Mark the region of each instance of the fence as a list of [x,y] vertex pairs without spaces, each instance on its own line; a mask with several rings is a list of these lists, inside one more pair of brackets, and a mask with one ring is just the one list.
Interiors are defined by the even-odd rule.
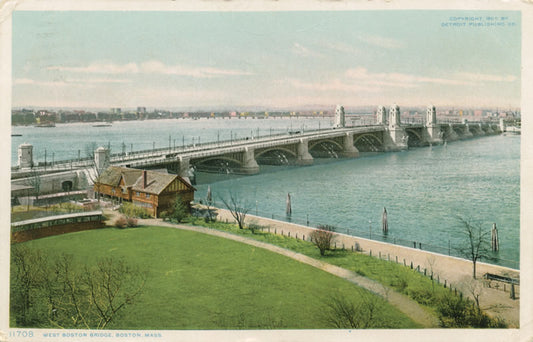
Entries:
[[[334,250],[340,249],[353,252],[356,252],[380,259],[380,260],[402,265],[428,278],[437,285],[448,289],[456,295],[463,297],[463,284],[455,284],[446,278],[442,277],[431,269],[425,268],[413,261],[390,253],[384,253],[375,249],[362,250],[357,240],[353,244],[347,245],[343,243],[334,243]],[[520,289],[519,282],[515,279],[508,281],[497,279],[489,279],[485,276],[482,282],[483,287],[502,291],[510,294],[511,299],[520,299]],[[312,240],[310,234],[295,233],[285,229],[267,226],[258,226],[257,228],[265,232],[271,233],[311,242]]]
[[[447,245],[442,245],[432,242],[405,239],[387,234],[377,233],[369,229],[342,227],[335,227],[335,232],[348,235],[391,244],[400,246],[413,248],[445,255],[463,258],[463,255],[457,251],[456,247],[452,245],[450,240],[447,241]],[[291,215],[289,216],[270,213],[265,212],[248,208],[248,212],[257,216],[285,222],[297,224],[313,228],[326,225],[326,223],[310,221],[308,217],[304,218]],[[494,257],[487,261],[498,265],[508,267],[515,269],[519,269],[519,262],[517,261]],[[213,202],[213,206],[221,208],[226,208],[224,204],[220,202]]]

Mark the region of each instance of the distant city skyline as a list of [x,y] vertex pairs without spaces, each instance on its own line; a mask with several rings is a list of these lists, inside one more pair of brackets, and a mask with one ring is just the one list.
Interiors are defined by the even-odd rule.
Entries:
[[521,19],[518,11],[388,11],[288,12],[85,12],[15,11],[13,15],[13,107],[134,108],[139,106],[155,108],[287,108],[342,105],[349,107],[398,104],[402,106],[420,106],[431,104],[442,106],[520,108],[521,80]]

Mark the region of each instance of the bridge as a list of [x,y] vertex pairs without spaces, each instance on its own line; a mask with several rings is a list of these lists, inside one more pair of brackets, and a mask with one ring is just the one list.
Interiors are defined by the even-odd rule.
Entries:
[[[351,127],[345,127],[343,107],[336,106],[336,128],[305,131],[294,131],[281,134],[191,145],[171,148],[164,148],[126,153],[109,154],[105,148],[101,147],[96,150],[93,158],[65,160],[43,165],[39,163],[35,165],[31,157],[31,145],[20,145],[19,150],[19,165],[12,169],[12,183],[22,183],[16,178],[26,178],[35,173],[46,175],[57,173],[69,174],[73,178],[73,171],[78,177],[81,170],[101,169],[109,165],[148,169],[166,169],[183,177],[193,177],[195,171],[247,174],[257,174],[260,170],[259,165],[311,165],[315,158],[355,158],[365,152],[383,152],[404,150],[413,147],[427,146],[456,140],[501,133],[500,126],[494,122],[437,122],[435,106],[428,106],[425,121],[413,123],[401,123],[398,105],[392,105],[388,111],[384,106],[378,107],[375,124]],[[70,186],[77,185],[75,181],[70,180]],[[61,190],[69,187],[62,183]]]

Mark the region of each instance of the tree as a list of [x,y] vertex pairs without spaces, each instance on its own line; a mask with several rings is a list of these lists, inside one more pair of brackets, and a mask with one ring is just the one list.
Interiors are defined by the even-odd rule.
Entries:
[[479,301],[480,297],[483,293],[483,289],[484,287],[482,282],[478,280],[466,277],[468,278],[464,279],[460,282],[460,286],[463,292],[467,292],[474,299],[478,312],[481,312],[480,303]]
[[76,267],[73,256],[65,254],[55,257],[46,259],[41,251],[18,245],[12,249],[11,292],[10,311],[18,327],[41,327],[97,329],[103,329],[109,326],[142,293],[146,279],[146,273],[128,265],[123,259],[111,258],[99,258],[95,266]]
[[84,284],[88,290],[88,299],[91,305],[92,309],[96,314],[96,321],[92,323],[93,327],[100,329],[105,329],[108,325],[117,315],[122,310],[128,305],[132,304],[135,298],[141,294],[145,284],[146,279],[146,275],[127,265],[123,259],[103,258],[97,262],[97,266],[92,268],[86,267],[82,278]]
[[221,199],[225,206],[230,212],[233,217],[236,221],[239,227],[239,229],[243,229],[245,224],[245,219],[249,209],[244,207],[241,202],[237,199],[235,194],[231,193],[229,195],[229,201],[222,197]]
[[334,239],[334,235],[335,227],[328,225],[319,225],[318,228],[313,231],[310,235],[312,242],[316,245],[320,252],[321,256],[324,256],[326,250],[330,250],[332,243]]
[[188,217],[190,212],[189,206],[183,201],[182,197],[178,195],[175,200],[174,204],[170,212],[167,212],[165,216],[171,220],[175,220],[179,223],[181,223],[184,219]]
[[457,217],[462,227],[462,233],[466,238],[461,246],[457,248],[458,252],[463,256],[473,262],[473,278],[476,279],[476,264],[478,260],[483,258],[488,259],[492,259],[489,239],[490,230],[483,231],[481,224],[473,222],[471,219],[465,219],[461,217]]
[[13,316],[17,324],[24,326],[33,325],[38,319],[38,305],[44,277],[46,274],[46,260],[43,254],[40,250],[32,250],[23,245],[17,245],[12,247],[11,254],[11,280],[10,303]]
[[325,320],[335,328],[346,329],[359,329],[378,328],[384,326],[379,314],[381,307],[381,303],[380,298],[364,290],[359,289],[358,301],[351,300],[342,295],[337,294],[328,298],[325,304],[327,308],[325,311]]
[[42,184],[41,176],[37,171],[33,170],[32,170],[29,177],[25,180],[26,185],[29,186],[33,187],[33,192],[35,196],[35,199],[39,199],[38,198],[41,192],[41,182]]

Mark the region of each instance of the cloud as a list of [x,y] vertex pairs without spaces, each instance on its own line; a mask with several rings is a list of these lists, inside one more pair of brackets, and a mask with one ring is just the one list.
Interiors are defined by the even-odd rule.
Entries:
[[179,65],[168,66],[161,62],[153,60],[153,61],[144,62],[140,66],[141,73],[153,74],[170,75],[187,76],[195,78],[209,78],[223,76],[245,76],[252,75],[252,73],[238,70],[214,68],[212,67],[194,67]]
[[[328,81],[322,82],[305,82],[300,80],[294,79],[289,79],[285,82],[290,86],[299,89],[303,89],[312,91],[323,92],[335,91],[348,92],[360,92],[364,91],[368,92],[377,91],[378,89],[366,87],[363,85],[353,83],[349,83],[339,79],[333,79]],[[281,84],[283,81],[280,81]]]
[[326,49],[332,50],[346,54],[353,55],[362,53],[360,52],[362,51],[358,49],[352,45],[340,42],[328,42],[323,44]]
[[86,85],[88,86],[98,84],[104,84],[108,83],[112,84],[123,83],[128,83],[131,81],[124,79],[112,79],[100,78],[78,79],[63,79],[59,81],[45,81],[37,80],[26,78],[18,78],[13,81],[13,85],[28,85],[44,87],[51,87],[74,86],[81,86]]
[[519,79],[518,77],[511,75],[503,75],[485,74],[477,73],[461,72],[454,74],[456,78],[468,80],[472,82],[513,82]]
[[449,78],[425,76],[404,73],[390,72],[371,72],[363,67],[347,69],[342,75],[321,80],[309,80],[293,79],[279,80],[276,86],[292,88],[294,93],[313,94],[320,96],[328,95],[332,97],[340,97],[350,94],[365,94],[365,96],[375,96],[389,94],[402,93],[405,89],[414,94],[419,98],[425,93],[447,91],[452,87],[461,94],[470,93],[475,89],[482,89],[484,84],[488,82],[512,82],[518,79],[511,75],[497,75],[466,73],[467,72],[452,74]]
[[69,84],[63,80],[59,81],[42,81],[25,78],[16,78],[18,79],[14,79],[13,84],[16,85],[28,85],[46,87],[55,87],[68,86]]
[[457,79],[451,79],[427,77],[417,75],[400,73],[371,73],[366,68],[360,67],[349,69],[345,72],[346,79],[353,81],[369,85],[408,88],[414,88],[426,83],[446,85],[471,85],[473,82]]
[[135,74],[148,74],[169,75],[184,76],[196,78],[208,78],[226,76],[247,76],[253,74],[245,71],[230,69],[225,69],[210,67],[198,67],[182,65],[168,65],[156,60],[151,60],[140,64],[134,63],[119,64],[111,63],[94,62],[86,66],[79,66],[75,67],[65,66],[51,66],[46,70],[89,74],[109,74],[113,75],[120,74],[128,75]]
[[293,50],[294,54],[295,54],[302,57],[317,57],[321,58],[325,56],[324,55],[318,52],[312,50],[300,44],[295,42],[293,45]]
[[384,37],[376,35],[359,35],[358,38],[361,41],[370,45],[387,49],[399,49],[404,47],[405,45],[403,42],[395,39]]
[[95,62],[85,66],[72,67],[68,66],[52,66],[47,68],[47,70],[65,72],[84,73],[107,74],[134,74],[139,72],[139,69],[136,63],[129,63],[121,65],[112,63],[107,63]]

